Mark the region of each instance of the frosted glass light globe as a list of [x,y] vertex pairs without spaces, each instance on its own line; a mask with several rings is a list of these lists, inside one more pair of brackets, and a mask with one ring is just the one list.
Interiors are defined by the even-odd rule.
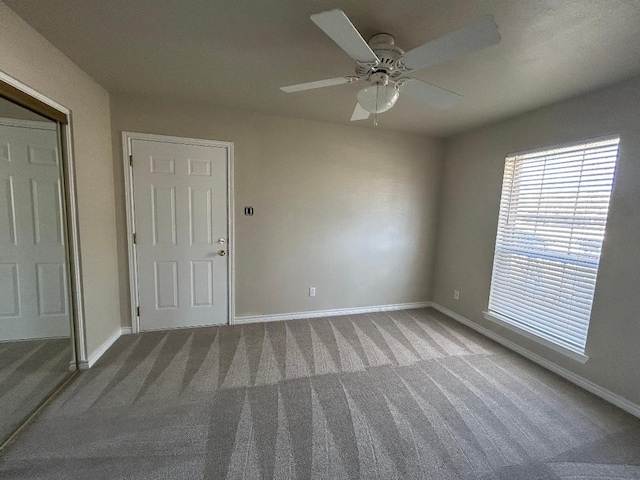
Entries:
[[399,97],[399,92],[393,85],[387,85],[375,84],[367,87],[358,92],[357,97],[358,102],[363,109],[371,113],[381,113],[386,111],[393,107]]

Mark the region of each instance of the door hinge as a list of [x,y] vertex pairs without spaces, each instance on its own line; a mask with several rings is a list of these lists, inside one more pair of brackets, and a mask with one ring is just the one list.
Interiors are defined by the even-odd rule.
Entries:
[[136,244],[137,242],[137,235],[135,232],[133,235],[133,243]]
[[133,156],[131,155],[129,155],[129,161],[131,167],[133,163]]
[[136,309],[137,318],[138,317],[140,317],[140,309],[139,305]]

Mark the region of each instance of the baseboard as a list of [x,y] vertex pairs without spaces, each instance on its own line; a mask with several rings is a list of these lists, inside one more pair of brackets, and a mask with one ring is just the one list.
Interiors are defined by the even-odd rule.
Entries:
[[102,356],[118,339],[122,335],[131,334],[131,327],[122,327],[115,332],[97,349],[92,353],[86,361],[82,361],[78,362],[78,366],[80,370],[87,370],[91,368]]
[[233,324],[243,324],[261,322],[266,322],[299,319],[324,317],[361,314],[366,313],[411,309],[424,308],[432,306],[432,302],[429,301],[425,302],[419,302],[376,306],[326,310],[316,311],[299,312],[283,314],[249,316],[235,317]]
[[432,302],[431,306],[442,313],[463,324],[530,360],[603,399],[615,405],[640,419],[640,405],[630,401],[625,398],[606,389],[597,384],[578,375],[534,353],[511,341],[434,302]]

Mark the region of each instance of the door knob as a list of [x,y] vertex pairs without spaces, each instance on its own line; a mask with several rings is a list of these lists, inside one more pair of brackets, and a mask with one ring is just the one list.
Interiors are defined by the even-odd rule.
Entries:
[[225,256],[226,254],[227,253],[223,250],[219,250],[218,253],[219,256]]

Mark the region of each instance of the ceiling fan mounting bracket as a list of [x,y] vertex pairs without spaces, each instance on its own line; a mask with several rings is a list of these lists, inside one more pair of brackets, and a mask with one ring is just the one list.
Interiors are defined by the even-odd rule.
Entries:
[[372,47],[375,45],[395,45],[395,38],[391,34],[383,33],[379,33],[372,36],[367,43]]

